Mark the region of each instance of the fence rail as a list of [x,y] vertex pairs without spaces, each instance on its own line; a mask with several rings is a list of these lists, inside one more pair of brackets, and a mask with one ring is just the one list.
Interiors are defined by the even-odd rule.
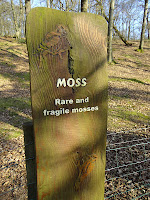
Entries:
[[[107,162],[106,169],[105,192],[105,199],[116,200],[125,199],[129,199],[133,200],[138,199],[148,199],[150,194],[150,179],[148,174],[150,174],[150,139],[149,135],[150,127],[141,128],[124,131],[116,132],[107,134],[107,141],[106,156]],[[10,162],[8,158],[7,164],[1,166],[0,170],[2,186],[1,185],[0,192],[1,192],[0,196],[3,200],[8,199],[17,199],[21,200],[27,199],[27,187],[32,187],[36,185],[35,181],[27,183],[26,178],[23,182],[21,176],[16,177],[15,170],[25,170],[26,162],[36,159],[32,156],[18,161],[11,159]],[[20,149],[34,144],[30,140],[27,144],[23,144],[19,146]],[[2,159],[6,159],[8,150],[6,150]],[[17,151],[18,147],[16,147],[11,149],[11,152]],[[4,176],[6,172],[7,176]],[[26,174],[23,175],[26,176]]]

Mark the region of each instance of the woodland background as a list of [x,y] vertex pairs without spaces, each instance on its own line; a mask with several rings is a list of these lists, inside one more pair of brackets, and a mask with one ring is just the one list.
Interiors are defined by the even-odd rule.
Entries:
[[[148,4],[148,0],[90,0],[87,4],[87,0],[82,1],[81,7],[81,1],[71,0],[62,1],[58,0],[31,0],[1,0],[0,4],[0,92],[1,96],[0,101],[0,110],[1,114],[0,119],[0,150],[1,154],[0,165],[0,197],[4,200],[12,199],[23,200],[27,199],[27,188],[24,138],[22,124],[27,121],[32,120],[30,92],[30,85],[29,64],[25,36],[25,23],[26,17],[31,8],[40,6],[52,8],[70,12],[76,12],[85,11],[104,16],[106,20],[108,19],[110,30],[108,38],[112,36],[108,41],[112,41],[110,48],[111,61],[108,64],[108,119],[107,142],[106,156],[107,160],[106,167],[105,194],[105,199],[117,200],[135,199],[148,200],[150,192],[150,181],[149,177],[150,169],[150,146],[149,129],[150,131],[149,98],[150,94],[149,90],[150,82],[150,41],[149,37],[150,25],[150,9]],[[144,42],[140,51],[141,37]],[[110,14],[113,20],[110,24]],[[35,183],[30,183],[31,188]],[[145,9],[147,12],[144,17]]]
[[[0,3],[0,35],[3,36],[19,37],[20,38],[25,37],[25,27],[26,13],[26,9],[37,7],[48,7],[60,10],[72,12],[72,11],[77,12],[81,12],[81,0],[25,0],[2,0]],[[145,3],[145,0],[116,0],[115,3],[113,20],[115,25],[119,31],[126,39],[131,40],[140,39],[141,29],[142,31],[143,15]],[[110,0],[88,0],[87,12],[98,14],[103,16],[105,14],[109,19]],[[150,24],[149,20],[150,16],[150,8],[148,8],[146,19],[146,28],[145,37],[149,39]],[[114,37],[116,34],[114,31],[113,33]],[[87,3],[87,0],[82,2]]]

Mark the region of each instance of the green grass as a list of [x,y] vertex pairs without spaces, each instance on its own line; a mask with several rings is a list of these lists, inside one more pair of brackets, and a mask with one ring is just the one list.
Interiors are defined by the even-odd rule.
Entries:
[[7,66],[12,68],[16,68],[16,65],[9,63],[6,61],[7,62],[2,61],[1,60],[0,65],[5,66]]
[[[130,55],[126,54],[124,55],[123,56],[127,58],[132,58],[137,66],[140,67],[150,68],[150,65],[144,64],[142,64],[144,63],[135,56],[131,54]],[[123,58],[117,58],[117,60],[122,60],[122,61],[127,59]]]
[[146,84],[146,83],[137,79],[133,78],[125,78],[113,77],[111,78],[110,76],[109,80],[112,81],[130,81],[142,84]]
[[141,84],[145,84],[146,83],[137,79],[132,78],[128,78],[125,80],[136,82]]
[[14,128],[15,129],[11,128],[1,128],[1,134],[4,138],[8,140],[14,138],[16,138],[22,134],[22,130],[18,130],[17,128],[17,130]]
[[7,109],[12,107],[15,108],[20,109],[18,110],[29,109],[31,105],[31,103],[30,99],[26,98],[13,98],[9,97],[11,98],[1,98],[0,101],[0,111],[3,111]]
[[121,106],[117,106],[117,107],[113,109],[109,109],[109,115],[110,113],[111,117],[116,118],[120,118],[118,119],[131,122],[138,123],[146,123],[146,124],[150,121],[150,117],[149,116],[139,112],[136,110],[130,111],[132,110],[126,110],[128,109]]
[[140,53],[144,53],[144,50],[142,49],[136,49],[136,51]]
[[6,42],[0,42],[0,47],[2,47],[5,46],[3,47],[10,46],[10,43]]
[[14,47],[12,50],[12,47],[10,47],[6,49],[9,53],[14,54],[16,56],[17,56],[19,55],[17,54],[22,55],[22,51],[17,49],[17,51]]
[[18,39],[18,43],[22,44],[26,44],[26,39],[24,38],[20,38],[22,39]]
[[142,62],[138,60],[136,64],[140,67],[141,65],[141,67],[150,68],[150,65],[143,64]]
[[13,133],[8,135],[8,139],[15,138],[16,138],[22,134],[22,131],[15,131],[14,129]]
[[30,79],[30,77],[29,72],[25,72],[21,73],[15,73],[15,77],[16,75],[22,82],[22,80],[29,81]]
[[[0,110],[1,114],[0,137],[7,139],[9,139],[17,137],[21,134],[23,133],[22,128],[23,123],[27,121],[31,120],[31,118],[29,114],[27,114],[27,111],[31,110],[31,101],[29,98],[21,97],[22,96],[16,97],[17,96],[11,97],[7,97],[7,98],[2,95],[0,99]],[[17,58],[22,59],[21,55],[24,54],[25,46],[26,45],[22,44],[26,42],[23,40],[19,41],[19,43],[18,43],[14,40],[11,42],[5,40],[1,42],[0,41],[1,51],[0,65],[3,67],[0,76],[0,78],[3,84],[5,84],[5,82],[10,81],[9,84],[11,84],[12,89],[14,89],[19,86],[20,87],[24,89],[29,89],[30,81],[30,76],[28,72],[26,72],[16,71],[16,66],[17,68],[16,61],[20,61],[15,59]]]
[[124,60],[124,58],[117,58],[117,60]]
[[150,83],[150,79],[145,79],[145,83],[146,82]]
[[31,118],[30,116],[26,114],[25,110],[27,109],[30,110],[31,108],[31,103],[30,99],[26,98],[4,98],[0,99],[0,112],[3,113],[2,124],[1,128],[0,126],[0,131],[1,135],[7,139],[10,139],[14,137],[18,137],[21,133],[22,135],[22,126],[24,122],[31,120]]
[[6,73],[6,72],[0,75],[1,80],[2,79],[8,79],[12,81],[17,81],[20,85],[20,87],[24,89],[29,88],[30,82],[30,76],[29,72],[22,72],[24,73],[20,72],[16,72]]
[[122,55],[127,58],[136,58],[134,55],[130,54],[131,55],[127,54]]

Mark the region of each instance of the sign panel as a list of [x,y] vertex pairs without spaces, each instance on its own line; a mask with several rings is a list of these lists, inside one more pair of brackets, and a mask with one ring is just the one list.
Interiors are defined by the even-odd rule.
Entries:
[[56,199],[63,200],[76,200],[81,199],[92,200],[90,199],[100,200],[104,199],[104,186],[106,150],[107,103],[107,91],[106,48],[107,24],[104,18],[93,14],[83,13],[74,13],[66,12],[45,8],[34,8],[28,15],[26,27],[27,44],[29,56],[31,81],[31,88],[32,108],[36,149],[37,177],[38,200],[52,200]]

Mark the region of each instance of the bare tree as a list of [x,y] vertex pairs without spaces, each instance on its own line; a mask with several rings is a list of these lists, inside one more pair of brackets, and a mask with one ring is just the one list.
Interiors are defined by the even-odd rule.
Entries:
[[20,0],[19,3],[20,3],[20,7],[19,18],[19,24],[18,29],[19,27],[19,35],[21,38],[22,27],[23,29],[23,33],[24,31],[24,13],[22,0]]
[[61,12],[63,9],[63,4],[61,0],[59,0],[60,8]]
[[11,2],[9,2],[5,0],[1,1],[0,2],[0,35],[5,36],[14,36],[16,33],[13,17],[12,11]]
[[78,12],[82,11],[81,10],[81,0],[79,0],[78,5]]
[[66,0],[65,4],[66,2],[66,11],[69,11],[69,0]]
[[148,9],[148,0],[145,0],[144,13],[143,17],[143,21],[141,35],[140,43],[139,48],[142,52],[143,51],[144,41],[145,34],[146,20]]
[[108,47],[107,51],[108,55],[108,62],[111,63],[113,59],[112,56],[112,36],[113,22],[113,16],[114,8],[115,0],[111,0],[110,4],[109,17],[108,32]]
[[81,12],[87,12],[88,8],[88,0],[81,0]]
[[149,16],[149,12],[148,10],[147,17],[147,23],[148,35],[148,39],[150,39],[150,27]]
[[27,16],[31,9],[31,1],[29,0],[25,0],[25,10],[26,16]]
[[53,0],[50,0],[50,8],[52,8]]
[[20,34],[19,27],[17,21],[16,12],[14,6],[13,0],[11,0],[11,5],[13,16],[13,20],[15,28],[15,36],[16,38],[20,38]]
[[48,0],[46,1],[47,5],[47,8],[50,8],[50,1]]
[[100,0],[100,4],[101,16],[103,16],[103,8],[102,3],[103,5],[103,0]]
[[129,21],[131,20],[127,21],[127,30],[128,28],[127,32],[127,37],[129,42],[130,38],[131,28],[131,21]]
[[52,8],[53,0],[46,0],[47,9],[48,8]]
[[[132,44],[128,42],[124,36],[122,36],[124,35],[120,33],[120,32],[114,24],[113,22],[113,28],[122,41],[128,46],[131,46]],[[105,13],[104,9],[103,8],[103,4],[102,6],[101,1],[97,0],[96,0],[96,4],[94,5],[99,4],[100,6],[101,12],[102,12],[104,17],[109,24],[109,19]]]

